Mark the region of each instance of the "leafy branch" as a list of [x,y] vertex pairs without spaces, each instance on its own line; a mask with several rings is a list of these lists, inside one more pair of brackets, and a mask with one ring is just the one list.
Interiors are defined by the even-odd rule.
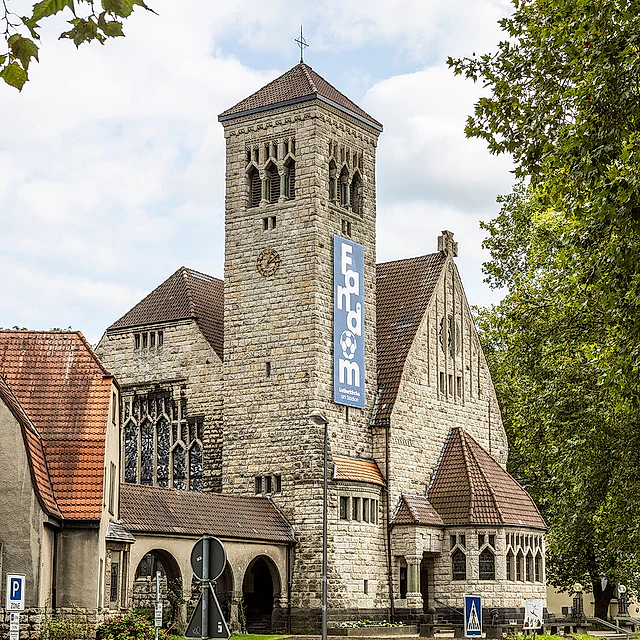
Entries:
[[31,60],[39,61],[40,37],[38,30],[41,26],[41,21],[57,14],[64,13],[71,18],[67,21],[71,28],[60,34],[59,38],[71,39],[77,48],[81,44],[96,40],[103,45],[108,38],[123,37],[123,20],[129,17],[136,6],[155,13],[143,0],[43,0],[33,5],[31,15],[21,16],[10,11],[9,6],[11,0],[0,0],[0,29],[6,44],[6,49],[0,56],[0,77],[7,84],[21,91],[24,85],[29,79],[28,73]]

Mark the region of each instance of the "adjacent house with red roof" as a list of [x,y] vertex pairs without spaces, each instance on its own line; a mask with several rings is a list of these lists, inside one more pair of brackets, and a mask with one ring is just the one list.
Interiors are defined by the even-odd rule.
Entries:
[[[0,331],[0,425],[3,445],[0,451],[1,521],[3,585],[6,572],[22,572],[27,576],[27,605],[31,607],[78,607],[94,610],[123,603],[122,567],[126,566],[130,537],[117,541],[110,541],[110,530],[119,517],[119,390],[112,375],[105,369],[80,332]],[[105,584],[110,591],[105,596]]]

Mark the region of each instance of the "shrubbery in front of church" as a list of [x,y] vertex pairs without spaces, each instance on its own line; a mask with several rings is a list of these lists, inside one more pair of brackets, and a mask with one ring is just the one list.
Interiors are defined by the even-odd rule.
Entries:
[[[154,640],[155,636],[155,628],[147,620],[132,613],[113,618],[96,628],[96,640]],[[166,639],[166,633],[162,628],[159,632],[159,638]]]

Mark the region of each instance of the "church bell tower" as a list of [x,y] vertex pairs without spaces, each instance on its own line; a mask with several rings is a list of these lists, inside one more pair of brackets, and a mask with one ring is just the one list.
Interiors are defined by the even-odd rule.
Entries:
[[[330,466],[333,470],[333,455],[357,460],[374,458],[370,421],[376,390],[375,289],[375,152],[381,125],[303,62],[219,116],[226,139],[226,172],[224,314],[224,405],[223,492],[269,495],[293,525],[298,542],[293,565],[290,603],[294,627],[304,628],[304,616],[319,615],[324,427],[313,424],[309,416],[316,409],[328,420]],[[363,409],[334,402],[334,236],[364,247],[363,288]],[[330,470],[329,527],[330,549],[338,538],[340,499]],[[346,594],[349,585],[340,581],[347,558],[337,550],[329,556],[329,573],[335,575],[336,592]],[[377,550],[385,545],[381,526],[367,533]]]

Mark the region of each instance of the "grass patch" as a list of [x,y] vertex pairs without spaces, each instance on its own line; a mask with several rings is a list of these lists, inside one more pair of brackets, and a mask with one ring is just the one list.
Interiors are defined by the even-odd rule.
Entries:
[[[231,635],[230,640],[277,640],[283,638],[287,638],[291,637],[291,634],[275,635],[267,635],[249,634],[244,635]],[[168,636],[169,640],[192,640],[182,637],[184,636]]]

